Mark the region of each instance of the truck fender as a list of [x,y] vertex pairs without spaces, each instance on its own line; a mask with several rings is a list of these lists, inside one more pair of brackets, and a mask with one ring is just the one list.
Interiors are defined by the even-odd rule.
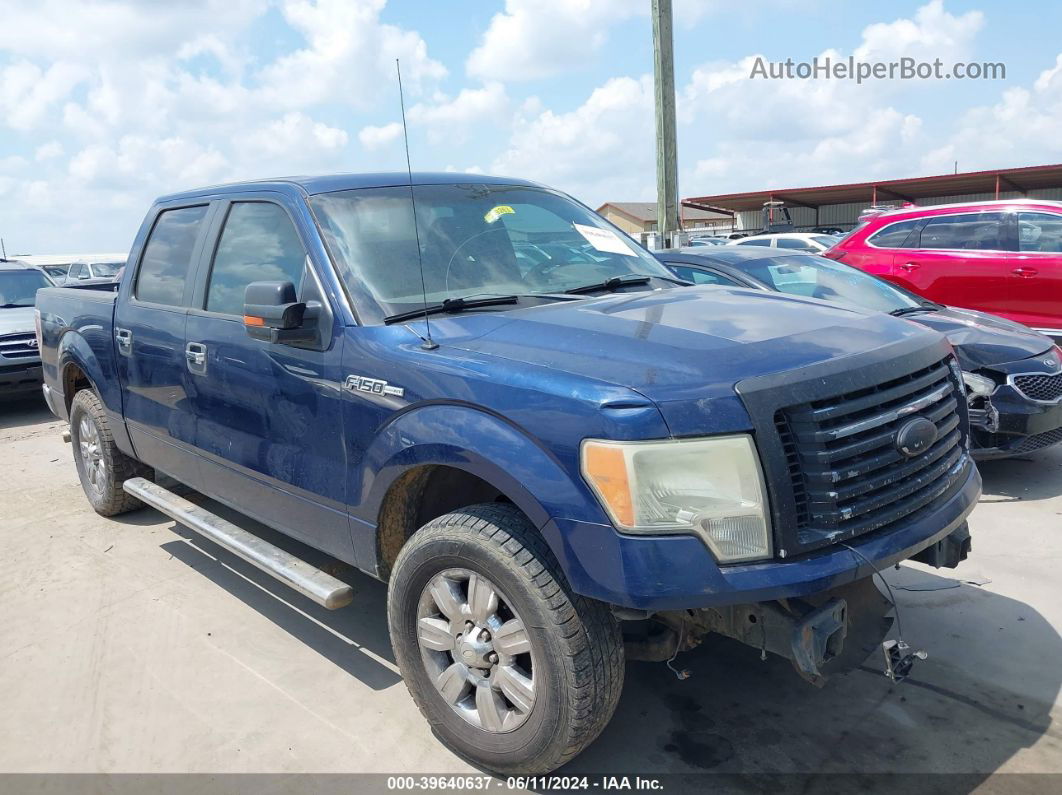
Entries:
[[377,434],[363,458],[363,477],[352,485],[356,494],[359,487],[364,489],[358,513],[375,526],[384,499],[394,482],[413,467],[428,465],[445,465],[466,471],[488,483],[507,497],[540,529],[553,517],[560,516],[598,522],[608,522],[589,489],[537,440],[510,420],[476,407],[451,404],[423,404],[397,416]]
[[67,394],[69,369],[75,365],[85,377],[102,402],[114,440],[120,450],[128,455],[133,455],[132,445],[129,439],[124,420],[121,391],[117,376],[108,377],[102,364],[90,344],[80,332],[71,329],[63,333],[58,343],[56,354],[58,385],[63,391],[64,405],[69,420],[69,405],[75,395]]

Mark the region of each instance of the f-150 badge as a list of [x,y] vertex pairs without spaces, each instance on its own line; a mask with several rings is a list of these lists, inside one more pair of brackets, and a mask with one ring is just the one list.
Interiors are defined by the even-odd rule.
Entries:
[[404,396],[404,388],[393,386],[384,380],[371,378],[362,376],[350,375],[345,379],[344,388],[352,392],[364,392],[377,395],[383,395],[400,397]]

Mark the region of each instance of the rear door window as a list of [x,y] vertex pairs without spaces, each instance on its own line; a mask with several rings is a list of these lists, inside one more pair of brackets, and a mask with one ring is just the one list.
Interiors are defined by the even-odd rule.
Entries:
[[1062,215],[1052,213],[1030,212],[1019,212],[1017,217],[1018,225],[1018,247],[1020,252],[1039,252],[1062,253]]
[[216,250],[206,297],[206,307],[208,311],[232,315],[243,315],[245,288],[251,283],[257,281],[287,281],[293,283],[301,297],[301,282],[305,267],[306,253],[290,218],[280,206],[267,202],[237,202],[232,204]]
[[919,248],[928,249],[997,250],[1005,250],[1004,214],[1000,212],[984,212],[930,217],[921,231]]
[[898,248],[902,247],[912,231],[920,221],[920,219],[913,219],[889,224],[869,237],[867,243],[880,248]]
[[164,211],[160,213],[146,245],[137,278],[135,294],[137,300],[172,306],[181,306],[196,243],[208,206],[207,204]]

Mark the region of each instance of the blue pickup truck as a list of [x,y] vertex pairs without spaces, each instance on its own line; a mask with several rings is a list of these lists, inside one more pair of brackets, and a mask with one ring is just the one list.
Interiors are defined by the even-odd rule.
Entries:
[[565,763],[597,736],[615,711],[627,658],[668,660],[717,632],[790,660],[798,673],[815,684],[881,650],[890,607],[871,580],[875,570],[909,559],[954,567],[970,550],[966,519],[979,495],[980,479],[968,453],[968,421],[960,371],[942,335],[907,321],[805,299],[736,288],[689,287],[609,223],[563,193],[521,180],[424,173],[331,176],[248,182],[160,197],[142,223],[117,293],[48,288],[38,292],[37,309],[47,402],[69,424],[77,471],[93,509],[108,516],[149,504],[211,538],[328,608],[352,602],[350,586],[177,493],[173,480],[389,583],[388,616],[395,657],[413,698],[443,743],[490,771],[542,773]]

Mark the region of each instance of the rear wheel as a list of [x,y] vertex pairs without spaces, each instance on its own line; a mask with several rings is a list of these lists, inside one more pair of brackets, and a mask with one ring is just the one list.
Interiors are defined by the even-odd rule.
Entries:
[[618,626],[606,605],[572,594],[552,554],[528,519],[511,505],[493,504],[472,507],[437,518],[419,530],[404,546],[395,564],[389,587],[389,624],[396,657],[408,689],[438,737],[456,753],[490,770],[505,773],[545,773],[568,761],[597,737],[614,712],[623,682],[623,648]]
[[112,516],[143,507],[143,503],[123,490],[122,485],[128,478],[140,476],[151,477],[151,469],[122,453],[115,444],[100,400],[92,390],[84,389],[75,394],[70,411],[70,430],[76,468],[85,494],[96,512],[104,516]]

